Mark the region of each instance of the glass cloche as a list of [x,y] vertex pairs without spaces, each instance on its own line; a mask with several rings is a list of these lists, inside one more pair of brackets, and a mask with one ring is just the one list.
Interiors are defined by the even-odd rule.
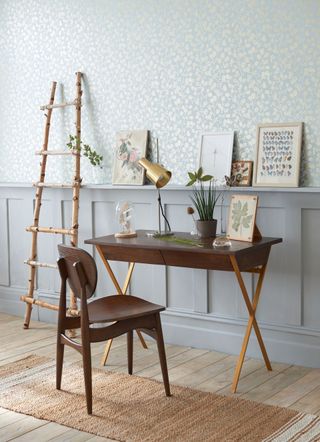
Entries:
[[116,210],[116,220],[119,231],[115,235],[115,237],[122,238],[120,237],[126,238],[133,237],[137,236],[135,229],[134,220],[134,209],[133,204],[129,201],[121,201],[117,203]]

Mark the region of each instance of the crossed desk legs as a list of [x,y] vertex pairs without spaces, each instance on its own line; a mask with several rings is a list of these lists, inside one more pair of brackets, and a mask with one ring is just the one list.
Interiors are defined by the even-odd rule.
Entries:
[[237,363],[231,389],[234,394],[237,388],[241,371],[251,332],[253,326],[267,369],[271,371],[272,369],[258,325],[255,316],[256,311],[266,270],[267,262],[260,267],[248,271],[251,273],[257,273],[259,276],[255,292],[253,297],[252,304],[251,302],[246,288],[235,256],[230,256],[231,263],[239,284],[247,309],[249,314],[249,318],[239,357]]
[[[123,287],[121,288],[112,270],[110,265],[104,256],[99,246],[96,246],[98,252],[102,260],[111,279],[117,291],[117,294],[122,295],[126,295],[134,268],[135,263],[133,262],[130,263],[125,281]],[[103,356],[101,360],[101,365],[105,365],[111,348],[112,343],[112,339],[107,341],[105,349]],[[136,330],[137,333],[141,342],[142,346],[146,349],[148,348],[146,343],[140,331]]]
[[[252,302],[251,302],[244,282],[241,273],[236,257],[230,254],[230,260],[239,285],[249,314],[249,318],[239,357],[237,363],[231,388],[232,392],[236,392],[243,364],[248,344],[252,329],[253,327],[267,368],[267,369],[272,370],[271,366],[255,315],[258,304],[266,269],[267,263],[266,261],[262,266],[256,267],[250,270],[246,270],[246,272],[255,273],[259,275],[258,281]],[[125,295],[127,292],[133,271],[135,263],[131,262],[129,265],[128,272],[123,287],[121,288],[108,262],[104,256],[99,246],[96,246],[98,252],[115,287],[119,295]],[[105,365],[112,345],[112,338],[107,342],[101,362],[101,365]],[[143,347],[148,348],[140,331],[136,330]]]

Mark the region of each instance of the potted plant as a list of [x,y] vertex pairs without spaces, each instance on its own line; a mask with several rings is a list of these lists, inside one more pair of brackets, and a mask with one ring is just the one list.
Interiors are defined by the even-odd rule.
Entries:
[[217,220],[213,218],[215,206],[221,193],[217,194],[214,178],[212,175],[203,175],[203,170],[201,166],[197,171],[188,173],[190,179],[186,186],[193,186],[193,195],[190,197],[197,212],[199,217],[196,221],[197,232],[200,237],[216,237]]

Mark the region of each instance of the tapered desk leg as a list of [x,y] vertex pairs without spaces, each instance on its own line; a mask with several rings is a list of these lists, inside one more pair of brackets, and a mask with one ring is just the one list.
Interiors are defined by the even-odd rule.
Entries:
[[[122,295],[126,295],[130,282],[135,265],[134,261],[130,263],[124,284],[122,288],[120,286],[112,270],[110,265],[104,256],[100,247],[97,245],[96,247],[99,254],[113,283],[117,291],[117,294]],[[101,365],[105,366],[111,347],[113,339],[107,341],[106,345],[101,361]],[[148,349],[147,345],[140,331],[137,329],[137,333],[143,348]]]
[[239,284],[249,315],[249,318],[240,354],[237,362],[232,385],[232,392],[235,393],[236,391],[248,344],[251,332],[253,327],[255,331],[257,338],[267,369],[272,371],[272,368],[265,347],[255,315],[258,304],[266,269],[267,263],[257,270],[259,277],[252,303],[251,302],[246,288],[235,256],[230,256],[230,259]]

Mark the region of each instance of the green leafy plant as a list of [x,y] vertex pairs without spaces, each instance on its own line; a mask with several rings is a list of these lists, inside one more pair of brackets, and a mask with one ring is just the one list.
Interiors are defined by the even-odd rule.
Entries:
[[101,166],[102,160],[103,160],[103,156],[98,154],[92,147],[87,144],[84,144],[80,139],[80,144],[78,144],[78,141],[77,136],[74,136],[70,134],[69,137],[69,142],[65,145],[71,150],[73,150],[78,151],[83,153],[83,156],[87,157],[90,162],[93,166]]
[[237,233],[240,227],[240,233],[242,230],[242,228],[249,228],[250,226],[250,222],[252,219],[253,215],[248,215],[248,204],[246,201],[242,206],[241,201],[238,201],[232,205],[232,227]]
[[[190,179],[186,186],[193,186],[193,193],[191,197],[190,197],[197,211],[199,216],[199,220],[205,221],[206,220],[212,220],[215,206],[221,193],[217,194],[214,178],[212,175],[203,175],[203,170],[201,166],[197,171],[193,172],[188,172],[189,178]],[[207,182],[207,185],[203,184]]]

